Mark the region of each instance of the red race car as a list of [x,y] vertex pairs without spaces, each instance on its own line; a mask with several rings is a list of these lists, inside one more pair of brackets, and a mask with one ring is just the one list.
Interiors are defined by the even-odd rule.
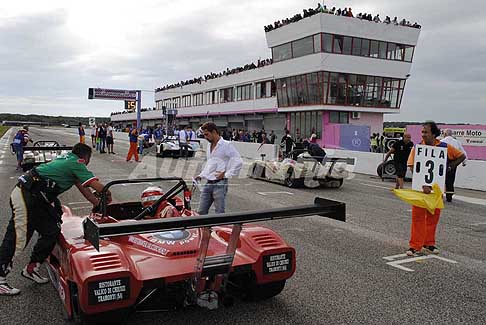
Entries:
[[[57,290],[65,308],[67,318],[76,321],[106,318],[113,321],[113,317],[126,318],[126,312],[145,310],[164,310],[193,305],[214,309],[221,305],[230,304],[235,296],[252,300],[267,299],[280,293],[296,269],[296,256],[294,248],[288,245],[277,233],[266,227],[246,223],[283,218],[319,215],[345,222],[345,204],[316,197],[314,204],[294,207],[199,216],[190,208],[191,192],[182,178],[148,179],[114,181],[106,185],[101,195],[100,211],[85,218],[73,216],[69,208],[64,207],[62,231],[56,246],[49,258],[48,269],[51,280]],[[150,193],[145,197],[152,200],[148,205],[138,201],[122,203],[108,203],[106,194],[109,187],[119,184],[156,182],[157,181],[178,182],[167,191],[156,196]],[[163,215],[169,208],[171,217],[167,218]]]

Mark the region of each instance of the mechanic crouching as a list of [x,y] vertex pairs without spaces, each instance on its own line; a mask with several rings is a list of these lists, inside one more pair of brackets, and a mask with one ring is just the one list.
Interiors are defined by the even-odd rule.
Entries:
[[104,186],[87,168],[92,152],[91,147],[85,144],[78,143],[73,148],[71,153],[61,156],[49,163],[41,165],[25,174],[19,177],[19,181],[11,193],[10,204],[12,211],[12,216],[9,223],[2,243],[0,247],[0,295],[16,295],[21,291],[9,285],[6,280],[7,274],[12,270],[12,259],[26,247],[35,231],[40,235],[33,249],[29,263],[21,272],[22,276],[39,284],[48,283],[48,278],[43,277],[39,272],[40,266],[51,252],[61,231],[61,220],[62,210],[60,202],[57,196],[75,185],[85,198],[95,206],[100,202],[88,187],[100,193]]
[[315,143],[312,143],[306,140],[304,140],[303,144],[305,149],[307,150],[310,155],[320,163],[324,163],[323,162],[325,158],[326,154],[325,150],[321,148],[319,144]]

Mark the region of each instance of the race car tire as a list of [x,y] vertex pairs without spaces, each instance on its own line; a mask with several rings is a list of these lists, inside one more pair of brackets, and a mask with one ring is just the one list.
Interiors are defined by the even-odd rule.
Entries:
[[344,181],[344,179],[327,179],[329,180],[324,180],[320,181],[321,185],[322,186],[326,188],[339,188],[343,185]]
[[35,166],[32,164],[23,164],[22,167],[23,172],[26,172],[32,169]]
[[389,160],[385,162],[378,165],[377,169],[377,173],[379,177],[394,177],[396,173],[396,169],[393,160]]
[[252,178],[260,178],[264,177],[265,173],[265,167],[263,167],[257,164],[255,164],[253,165],[252,174]]
[[291,166],[287,171],[284,182],[287,187],[292,188],[300,187],[303,185],[303,181],[304,180],[295,178],[295,173],[293,168]]
[[287,280],[278,281],[262,284],[256,284],[255,282],[246,290],[245,300],[253,301],[257,301],[264,300],[271,298],[281,293],[285,286]]

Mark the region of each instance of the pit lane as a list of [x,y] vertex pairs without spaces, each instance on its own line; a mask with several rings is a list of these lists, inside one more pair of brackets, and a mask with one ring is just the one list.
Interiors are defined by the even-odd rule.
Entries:
[[[278,231],[287,242],[295,247],[297,252],[297,270],[280,295],[264,302],[248,303],[238,301],[230,308],[223,307],[213,312],[198,308],[155,314],[137,314],[130,317],[128,324],[233,323],[266,323],[332,324],[339,323],[486,323],[486,317],[486,226],[486,206],[480,203],[485,193],[463,190],[458,191],[459,196],[476,199],[468,202],[456,200],[443,211],[437,232],[437,241],[441,251],[440,256],[458,263],[450,263],[437,259],[418,260],[405,264],[414,272],[409,272],[390,266],[384,258],[403,253],[408,246],[410,219],[410,207],[396,198],[390,190],[395,184],[364,175],[355,175],[339,189],[289,189],[280,185],[244,178],[230,180],[226,211],[238,211],[289,206],[311,202],[316,195],[345,202],[347,206],[347,223],[342,223],[317,216],[300,219],[291,219],[269,222],[269,226]],[[63,324],[62,305],[52,285],[40,286],[25,282],[20,275],[20,270],[27,261],[31,246],[14,261],[15,268],[8,281],[23,291],[18,297],[0,297],[0,323]],[[155,158],[153,153],[145,155],[142,163],[125,163],[125,156],[128,149],[128,140],[116,139],[114,148],[116,155],[95,153],[89,167],[105,183],[110,180],[132,177],[179,176],[190,179],[203,164],[202,154],[189,161],[169,158]],[[10,214],[8,198],[19,172],[15,172],[15,156],[8,154],[8,146],[13,136],[12,132],[0,141],[0,150],[7,151],[0,165],[1,190],[0,195],[0,231],[3,236]],[[31,135],[34,140],[57,140],[66,145],[73,145],[78,138],[73,129],[50,129],[32,128]],[[74,188],[61,196],[61,201],[79,215],[88,214],[90,207]],[[126,186],[114,194],[117,200],[139,197],[143,186]],[[196,209],[199,195],[195,193],[194,200]]]

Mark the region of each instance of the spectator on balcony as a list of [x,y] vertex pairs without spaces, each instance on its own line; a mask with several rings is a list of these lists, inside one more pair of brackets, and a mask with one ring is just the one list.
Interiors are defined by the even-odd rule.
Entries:
[[381,20],[379,16],[379,14],[377,14],[373,19],[374,22],[379,23],[381,22]]
[[352,14],[352,9],[350,8],[348,8],[347,12],[347,16],[350,17],[354,17],[353,12]]
[[384,21],[385,24],[390,24],[391,22],[391,20],[389,16],[386,16],[385,20]]
[[398,25],[399,23],[398,24],[398,19],[399,18],[395,17],[392,22],[394,25]]

